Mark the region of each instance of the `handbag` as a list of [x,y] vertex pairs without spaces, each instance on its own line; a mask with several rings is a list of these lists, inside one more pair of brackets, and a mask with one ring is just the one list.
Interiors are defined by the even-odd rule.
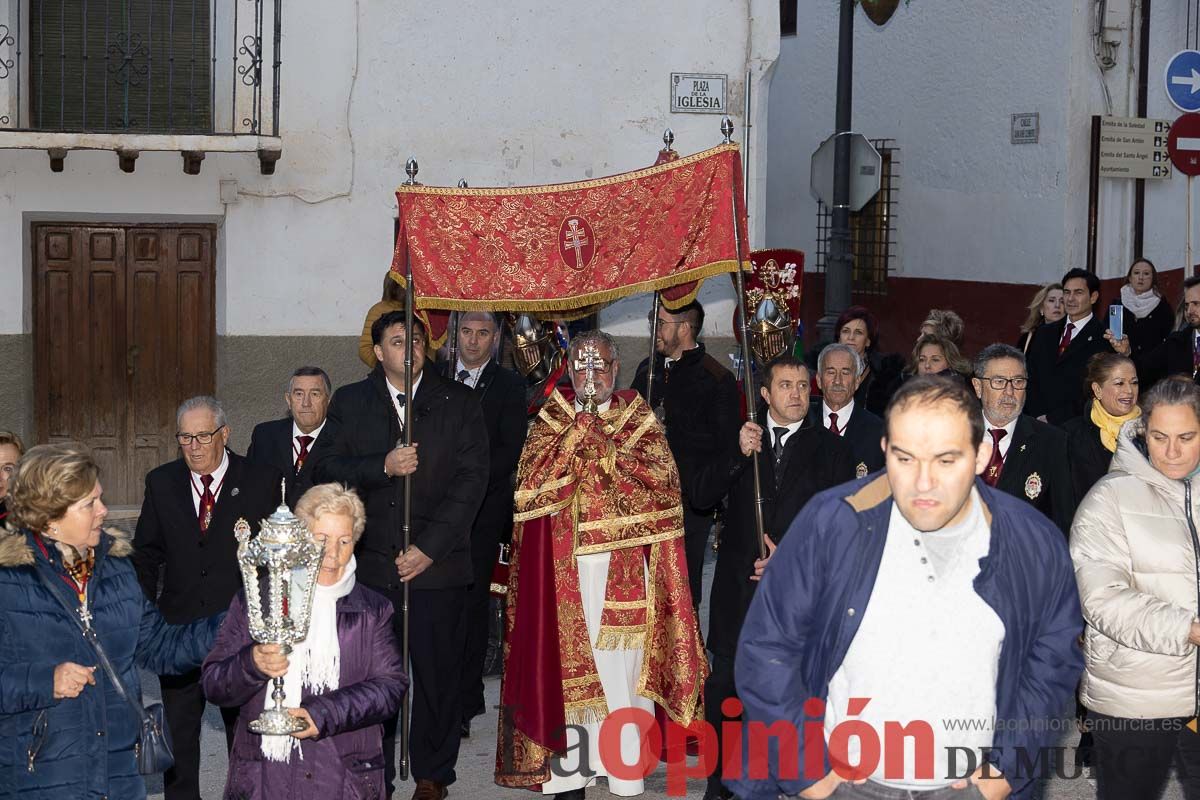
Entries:
[[163,773],[175,764],[169,731],[166,725],[163,704],[156,703],[144,708],[127,690],[110,661],[96,633],[83,619],[80,610],[72,609],[62,596],[61,592],[41,569],[35,567],[35,571],[52,596],[56,598],[82,633],[83,637],[92,647],[113,688],[120,697],[130,705],[140,723],[140,731],[134,750],[139,772],[144,775]]

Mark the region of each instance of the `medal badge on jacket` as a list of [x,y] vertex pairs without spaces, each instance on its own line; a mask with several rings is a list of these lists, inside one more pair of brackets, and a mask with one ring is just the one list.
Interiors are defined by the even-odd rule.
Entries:
[[860,462],[856,467],[856,478],[860,479],[866,476],[869,471],[867,466],[864,462]]
[[1037,499],[1040,495],[1043,489],[1043,483],[1041,477],[1037,472],[1033,472],[1028,477],[1024,485],[1024,491],[1026,496],[1031,500]]

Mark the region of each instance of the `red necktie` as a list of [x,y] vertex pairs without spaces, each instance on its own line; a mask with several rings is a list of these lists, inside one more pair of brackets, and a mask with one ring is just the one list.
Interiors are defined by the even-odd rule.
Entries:
[[296,473],[299,473],[309,452],[309,448],[314,438],[308,434],[296,437],[300,445],[296,461],[295,468]]
[[838,427],[837,422],[837,412],[830,412],[829,417],[829,430],[836,435],[840,435],[841,432]]
[[1058,356],[1061,358],[1071,341],[1074,328],[1074,323],[1068,321],[1065,327],[1063,336],[1058,347]]
[[989,430],[993,440],[993,450],[984,474],[984,480],[990,487],[995,487],[1000,477],[1004,463],[1004,458],[1001,453],[1000,444],[1001,439],[1008,434],[1004,428],[993,428]]
[[206,533],[212,521],[212,513],[215,502],[215,498],[212,492],[211,486],[213,482],[213,475],[204,475],[200,478],[203,485],[203,491],[201,496],[199,512],[199,521],[201,532]]

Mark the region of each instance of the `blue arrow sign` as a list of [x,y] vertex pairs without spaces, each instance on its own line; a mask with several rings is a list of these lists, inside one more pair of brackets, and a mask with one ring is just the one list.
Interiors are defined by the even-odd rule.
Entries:
[[1200,51],[1192,50],[1182,50],[1171,57],[1167,64],[1164,75],[1166,92],[1170,100],[1176,107],[1185,112],[1200,112]]

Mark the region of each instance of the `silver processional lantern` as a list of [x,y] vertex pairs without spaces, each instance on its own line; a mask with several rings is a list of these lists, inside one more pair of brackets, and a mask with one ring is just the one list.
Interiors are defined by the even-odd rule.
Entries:
[[[259,534],[252,539],[250,527],[245,519],[239,519],[233,529],[239,544],[237,556],[246,592],[250,635],[257,643],[279,645],[285,654],[290,653],[292,646],[304,640],[308,632],[312,601],[323,554],[322,549],[312,541],[306,525],[289,510],[284,501],[270,517],[262,521]],[[304,730],[308,725],[303,719],[291,716],[284,708],[283,676],[273,679],[274,708],[265,710],[247,726],[254,733],[262,735],[286,735]]]

